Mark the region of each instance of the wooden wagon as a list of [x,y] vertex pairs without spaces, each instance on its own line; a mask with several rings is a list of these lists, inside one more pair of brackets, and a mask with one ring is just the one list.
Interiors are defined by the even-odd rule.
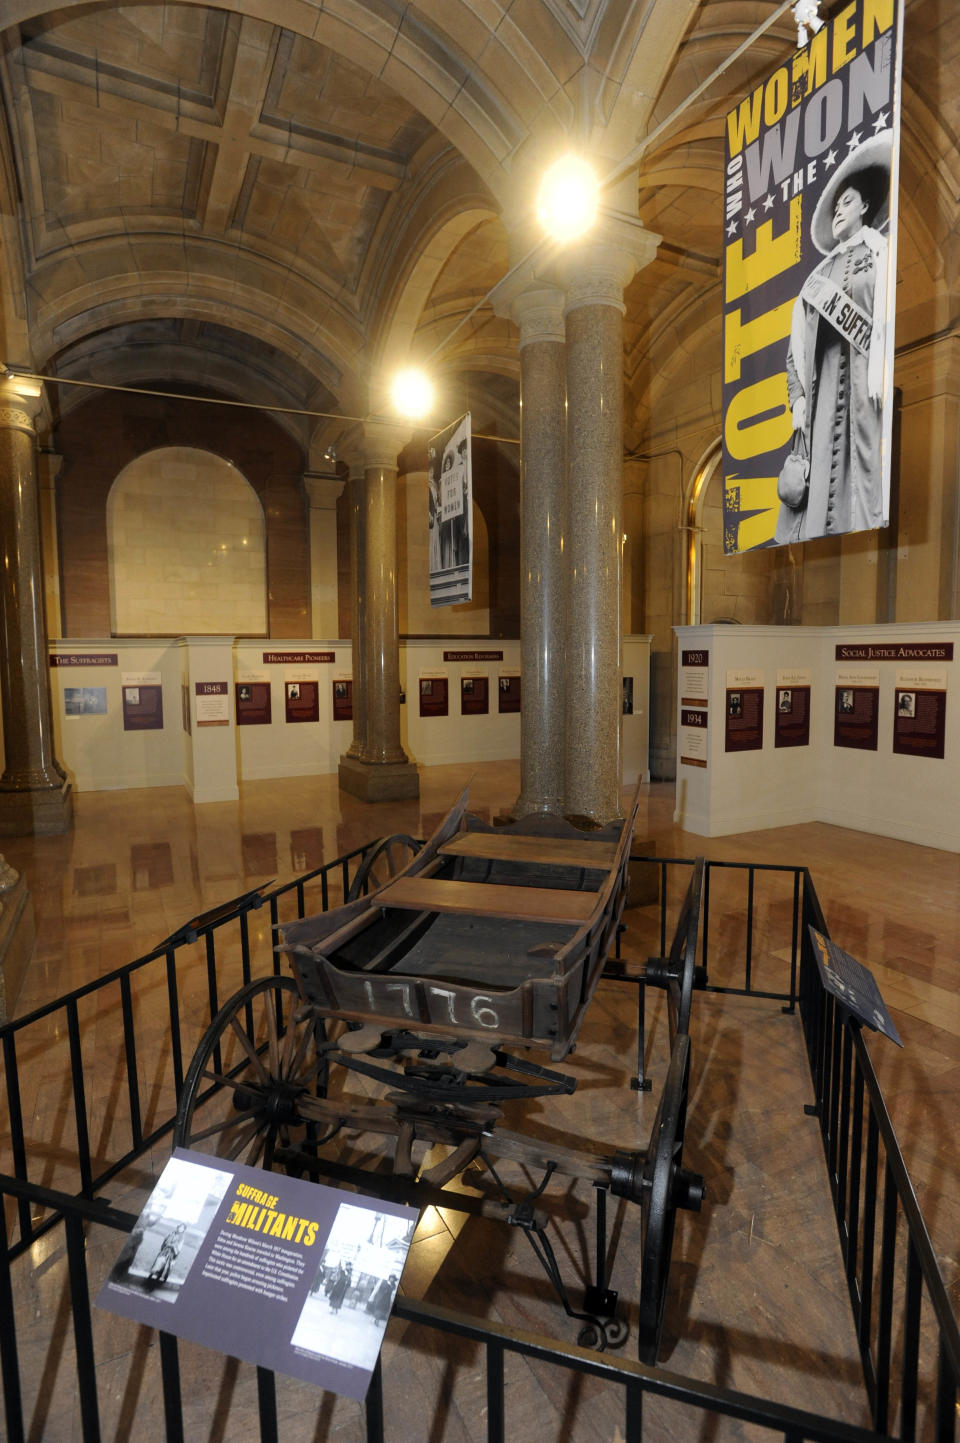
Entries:
[[[624,822],[589,832],[553,816],[532,816],[504,826],[489,826],[467,812],[464,793],[423,847],[404,837],[387,838],[370,852],[343,906],[281,927],[280,950],[293,973],[252,982],[223,1007],[202,1041],[187,1075],[175,1136],[178,1143],[304,1174],[358,1182],[356,1170],[337,1161],[334,1139],[346,1131],[377,1137],[389,1157],[389,1177],[380,1169],[359,1179],[366,1190],[425,1205],[430,1202],[503,1217],[526,1230],[568,1313],[585,1324],[580,1338],[604,1347],[626,1336],[603,1274],[606,1191],[640,1204],[644,1223],[639,1349],[641,1358],[654,1362],[659,1344],[676,1207],[700,1208],[703,1181],[682,1169],[682,1145],[689,1075],[689,1038],[678,1036],[648,1146],[633,1153],[543,1142],[502,1125],[510,1103],[575,1091],[576,1078],[532,1060],[539,1051],[558,1063],[570,1053],[616,937],[626,899],[638,793]],[[547,1218],[535,1204],[553,1173],[589,1180],[597,1193],[598,1273],[581,1311],[571,1307],[547,1234]],[[470,1199],[444,1189],[473,1162],[486,1166],[497,1180],[499,1197]],[[504,1189],[492,1159],[512,1158],[543,1179],[519,1199]]]

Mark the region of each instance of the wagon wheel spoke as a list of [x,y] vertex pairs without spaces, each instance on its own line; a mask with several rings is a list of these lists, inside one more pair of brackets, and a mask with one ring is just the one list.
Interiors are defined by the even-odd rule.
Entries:
[[191,1130],[190,1139],[191,1145],[215,1135],[221,1135],[229,1129],[236,1127],[255,1118],[258,1114],[258,1110],[251,1109],[244,1112],[239,1112],[201,1129]]
[[269,1081],[270,1075],[263,1065],[262,1061],[250,1040],[245,1029],[240,1023],[236,1014],[229,1017],[229,1024],[241,1047],[246,1054],[251,1064],[264,1082]]
[[347,894],[347,901],[353,901],[377,889],[399,873],[420,849],[421,844],[407,834],[394,834],[379,840],[367,853],[356,873]]
[[272,1166],[277,1139],[285,1146],[306,1123],[296,1110],[299,1092],[315,1092],[325,1060],[308,1054],[312,1042],[316,1046],[317,1024],[309,1011],[301,1010],[299,990],[293,978],[273,976],[248,984],[222,1007],[201,1040],[185,1078],[173,1136],[178,1146],[196,1146],[232,1158]]

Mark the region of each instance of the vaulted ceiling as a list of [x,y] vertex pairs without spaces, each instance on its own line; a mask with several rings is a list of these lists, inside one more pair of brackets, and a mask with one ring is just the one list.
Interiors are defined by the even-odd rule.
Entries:
[[[434,355],[451,405],[479,407],[481,424],[516,427],[517,365],[514,330],[484,300],[515,258],[538,167],[563,144],[586,141],[610,164],[633,152],[752,32],[783,8],[774,0],[389,0],[236,0],[229,4],[0,1],[0,223],[5,271],[0,358],[73,380],[180,385],[302,410],[360,417],[368,412],[376,373],[389,359]],[[721,239],[722,117],[727,107],[792,52],[797,32],[787,12],[638,158],[635,213],[663,239],[657,258],[628,291],[628,378],[643,418],[664,348],[688,352],[717,318]],[[903,191],[910,213],[901,244],[901,271],[955,267],[959,176],[960,91],[949,82],[960,54],[960,9],[954,0],[911,0],[906,22]],[[305,440],[336,439],[347,423],[301,421]],[[913,323],[920,333],[947,318],[918,313]],[[60,386],[60,408],[77,394]]]

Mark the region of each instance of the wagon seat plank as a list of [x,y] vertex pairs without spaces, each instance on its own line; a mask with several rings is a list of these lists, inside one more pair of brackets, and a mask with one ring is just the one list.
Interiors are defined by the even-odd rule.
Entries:
[[420,877],[400,877],[377,893],[377,903],[384,907],[491,916],[560,923],[586,923],[598,905],[595,893],[537,887],[531,888]]

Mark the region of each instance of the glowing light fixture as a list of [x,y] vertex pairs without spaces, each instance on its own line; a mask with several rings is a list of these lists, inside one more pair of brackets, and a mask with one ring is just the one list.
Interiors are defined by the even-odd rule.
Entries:
[[554,162],[545,173],[538,193],[537,212],[540,222],[554,240],[563,241],[575,240],[588,231],[595,221],[598,207],[598,181],[592,166],[581,157],[569,153]]
[[417,420],[427,415],[432,409],[434,397],[432,384],[426,375],[418,369],[410,367],[400,371],[394,379],[391,388],[391,402],[395,411],[408,419]]

